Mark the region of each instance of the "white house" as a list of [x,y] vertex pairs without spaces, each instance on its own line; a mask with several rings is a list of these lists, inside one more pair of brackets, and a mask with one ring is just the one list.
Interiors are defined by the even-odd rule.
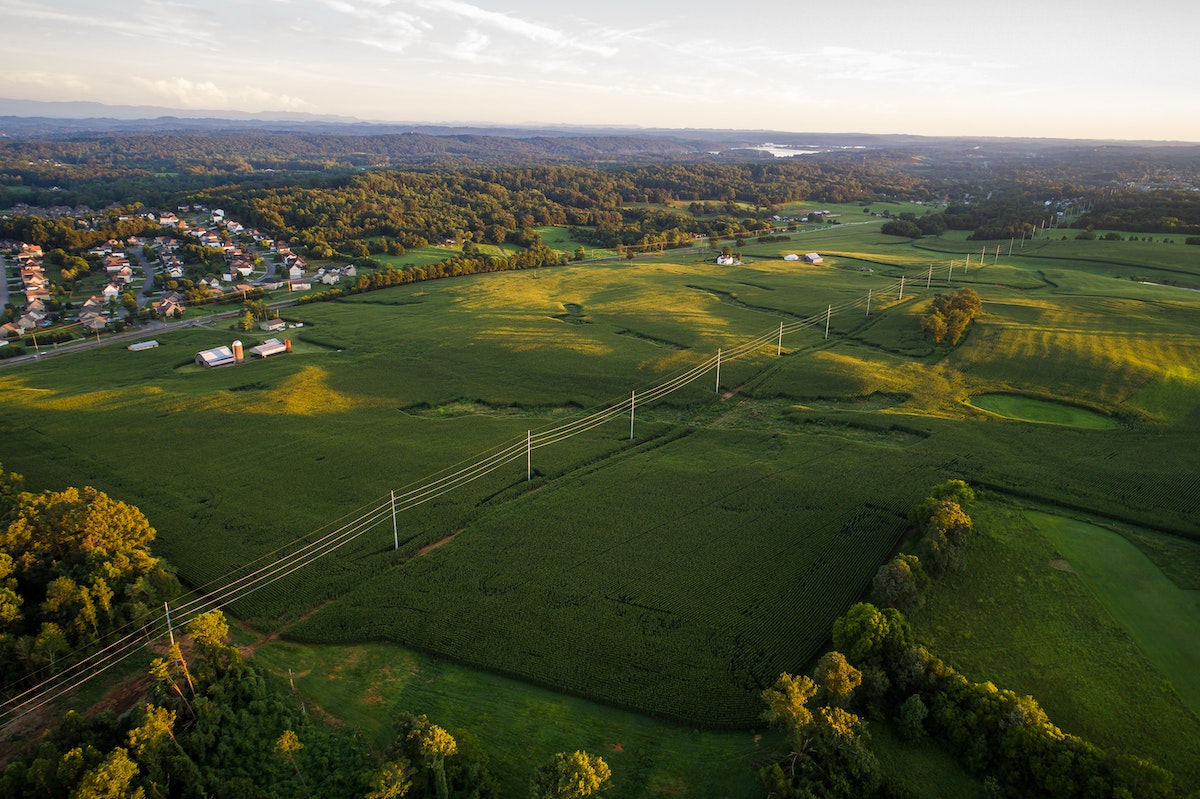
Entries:
[[721,255],[717,257],[716,262],[719,265],[741,265],[741,261],[732,256]]
[[292,264],[288,270],[288,275],[290,279],[295,280],[300,279],[304,274],[303,268],[298,264]]

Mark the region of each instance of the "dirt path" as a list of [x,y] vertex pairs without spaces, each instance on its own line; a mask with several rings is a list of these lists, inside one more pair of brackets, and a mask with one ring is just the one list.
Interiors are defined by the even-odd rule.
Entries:
[[428,554],[429,552],[450,542],[466,529],[462,527],[451,534],[435,542],[422,547],[417,554],[418,557]]

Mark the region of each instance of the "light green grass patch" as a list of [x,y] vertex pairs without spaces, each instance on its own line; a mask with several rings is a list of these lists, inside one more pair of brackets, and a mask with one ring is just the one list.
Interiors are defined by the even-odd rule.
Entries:
[[678,796],[718,799],[750,799],[760,794],[755,771],[779,743],[780,734],[764,730],[727,733],[701,732],[539,688],[507,678],[463,668],[395,646],[372,644],[349,647],[305,646],[276,640],[260,648],[254,659],[285,680],[291,678],[306,703],[365,733],[377,750],[385,748],[393,738],[392,724],[402,710],[424,715],[452,732],[464,729],[480,740],[490,759],[490,767],[500,782],[501,796],[525,796],[535,768],[558,752],[583,749],[603,757],[613,770],[612,795],[633,799]]
[[1118,534],[1084,522],[1029,510],[1026,515],[1061,552],[1075,572],[1080,575],[1101,603],[1173,685],[1180,696],[1196,714],[1200,714],[1200,591],[1185,591],[1177,587],[1138,549]]
[[968,404],[999,416],[1023,421],[1089,429],[1112,429],[1120,425],[1113,419],[1078,406],[1020,395],[1008,394],[980,394],[970,398]]

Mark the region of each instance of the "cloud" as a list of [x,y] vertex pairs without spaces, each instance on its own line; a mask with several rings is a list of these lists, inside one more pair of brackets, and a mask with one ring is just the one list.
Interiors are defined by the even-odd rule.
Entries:
[[210,81],[193,81],[182,77],[175,77],[151,80],[136,77],[134,81],[156,96],[174,105],[185,107],[220,110],[238,107],[242,110],[291,110],[312,107],[310,102],[285,94],[276,94],[258,87],[243,86],[227,90]]
[[358,27],[339,36],[344,40],[396,54],[403,53],[423,38],[431,26],[419,16],[392,8],[391,0],[359,0],[359,5],[343,0],[319,0],[326,7],[354,21]]
[[615,47],[586,41],[566,32],[535,22],[518,18],[506,13],[492,11],[458,0],[425,0],[419,4],[425,9],[445,13],[531,41],[557,48],[567,49],[605,56],[615,55],[618,51]]
[[81,76],[67,73],[54,73],[39,71],[18,71],[9,73],[5,77],[5,82],[13,86],[20,86],[41,89],[63,89],[73,91],[86,91],[91,87]]
[[108,13],[96,16],[89,16],[77,10],[62,11],[39,4],[28,3],[21,0],[7,0],[0,11],[6,16],[51,23],[56,33],[71,29],[83,30],[94,38],[115,34],[141,39],[159,37],[185,37],[191,42],[211,40],[211,32],[216,23],[211,21],[207,15],[187,13],[191,10],[183,7],[169,8],[154,6],[152,13]]
[[491,44],[490,38],[477,30],[472,29],[467,31],[465,38],[458,42],[451,51],[452,56],[460,60],[476,63],[480,63],[492,61],[501,61],[498,57],[487,52]]

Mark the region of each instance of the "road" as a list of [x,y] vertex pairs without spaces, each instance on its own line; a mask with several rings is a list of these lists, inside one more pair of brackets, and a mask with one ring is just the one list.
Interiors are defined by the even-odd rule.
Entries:
[[9,293],[8,284],[8,271],[7,256],[0,252],[0,308],[3,308],[8,302]]
[[[7,359],[0,360],[0,369],[37,361],[63,354],[85,351],[113,343],[122,344],[150,338],[160,335],[168,335],[172,332],[181,329],[204,326],[216,322],[240,318],[244,312],[239,307],[237,310],[215,314],[201,318],[185,320],[176,322],[152,321],[138,328],[115,334],[109,334],[97,341],[95,337],[81,339],[56,347],[48,346],[42,347],[40,352]],[[268,310],[275,310],[298,305],[296,299],[267,304]]]
[[133,248],[132,249],[144,275],[144,281],[142,286],[137,295],[137,302],[139,308],[143,307],[149,300],[150,293],[153,291],[154,281],[154,270],[151,264],[146,259],[141,247]]

